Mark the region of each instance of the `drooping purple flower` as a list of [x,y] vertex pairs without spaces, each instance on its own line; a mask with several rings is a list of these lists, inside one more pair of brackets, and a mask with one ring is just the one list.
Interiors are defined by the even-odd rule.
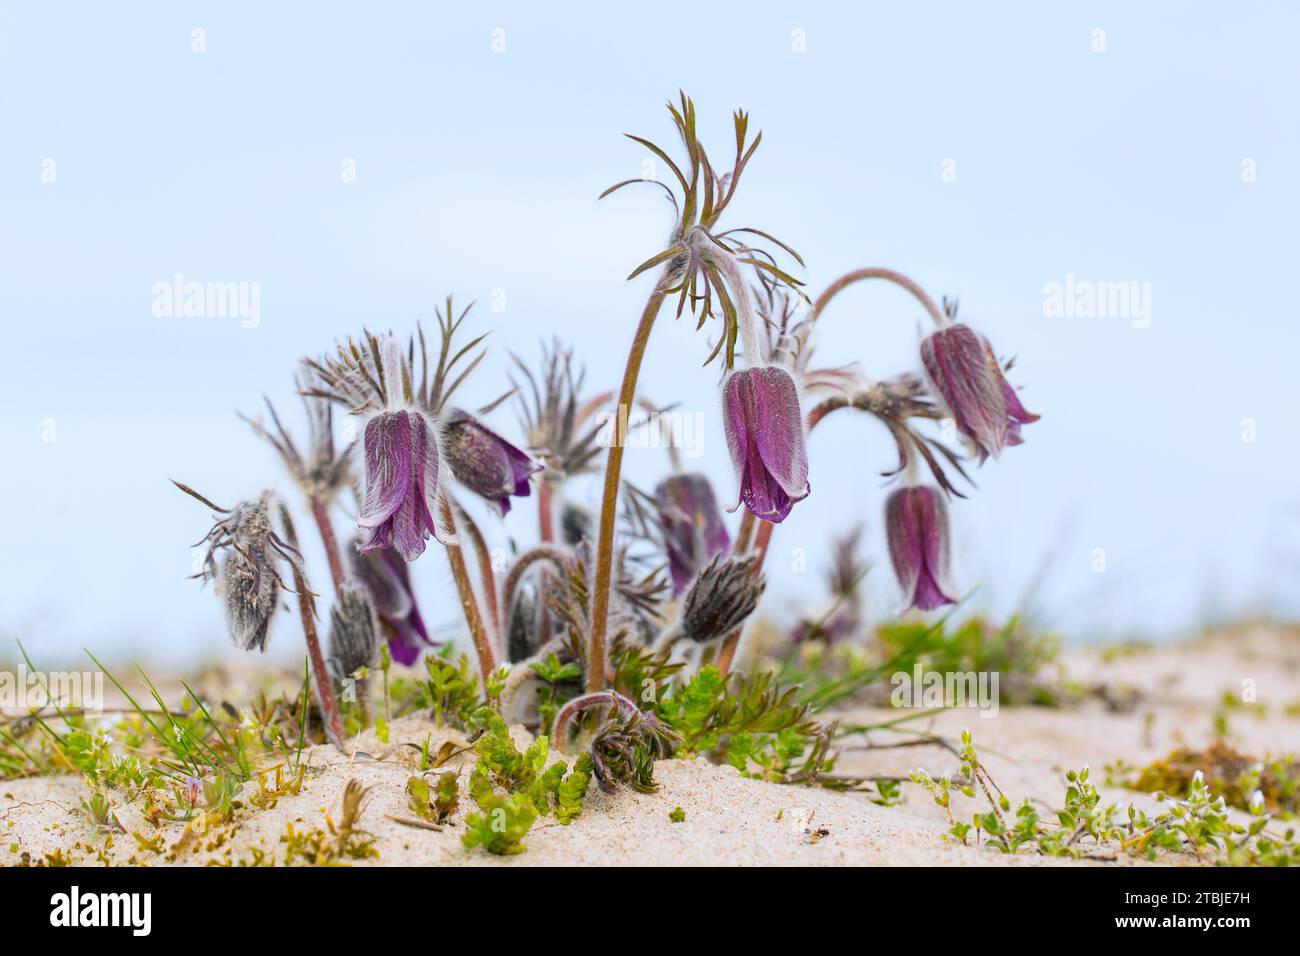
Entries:
[[451,409],[446,417],[443,449],[454,476],[472,491],[495,504],[503,516],[510,510],[510,496],[526,497],[530,495],[529,477],[542,469],[542,465],[534,461],[524,452],[503,438],[475,417],[459,409]]
[[674,596],[680,596],[690,584],[698,571],[713,558],[731,545],[712,486],[704,475],[696,473],[674,474],[656,486],[656,508],[665,544],[673,586]]
[[424,552],[428,533],[439,534],[433,516],[438,507],[438,451],[433,429],[423,413],[413,409],[381,412],[369,421],[364,432],[365,490],[358,525],[369,532],[358,546],[363,553],[392,545],[409,562]]
[[1001,384],[1009,416],[1007,444],[1012,446],[1024,443],[1021,434],[1021,425],[1036,422],[1041,416],[1037,414],[1028,412],[1020,401],[1016,389],[1003,378]]
[[947,507],[942,492],[930,486],[905,486],[894,491],[886,500],[886,529],[891,561],[909,607],[930,610],[957,601],[949,577],[950,549]]
[[[362,441],[366,484],[358,527],[369,532],[360,546],[366,551],[392,544],[409,562],[423,553],[429,532],[443,544],[454,544],[454,533],[439,526],[443,508],[439,484],[439,423],[450,396],[480,361],[483,353],[474,354],[482,336],[459,349],[452,342],[469,309],[456,316],[450,296],[437,317],[441,342],[436,363],[429,362],[427,344],[422,329],[403,348],[392,334],[376,335],[367,331],[361,339],[340,342],[335,354],[306,362],[315,382],[304,394],[339,402],[368,421]],[[470,364],[457,375],[453,371],[462,360]]]
[[406,561],[390,546],[363,554],[356,548],[349,549],[354,576],[366,589],[386,634],[392,659],[403,665],[415,664],[424,646],[437,647],[436,642],[431,641],[416,602]]
[[921,344],[921,357],[931,388],[950,414],[959,433],[970,443],[982,462],[990,455],[996,457],[1005,446],[1021,444],[1020,426],[1039,420],[1039,416],[1025,411],[1013,388],[1005,379],[1002,368],[987,340],[966,324],[956,323],[932,333]]
[[724,383],[724,425],[730,453],[740,480],[739,500],[758,518],[779,523],[788,515],[794,504],[809,495],[808,466],[805,448],[804,425],[796,385],[789,373],[777,366],[761,366],[733,372]]

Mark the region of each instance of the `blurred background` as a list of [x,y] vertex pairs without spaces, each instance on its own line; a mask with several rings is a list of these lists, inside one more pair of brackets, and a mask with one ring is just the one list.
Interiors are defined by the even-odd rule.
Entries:
[[[1025,405],[1044,414],[1019,446],[976,473],[979,490],[954,508],[957,576],[972,609],[1004,614],[1027,606],[1071,640],[1174,636],[1229,617],[1300,611],[1296,300],[1300,260],[1300,126],[1294,121],[1296,8],[1280,1],[1218,9],[1172,4],[709,4],[659,1],[564,11],[538,4],[7,3],[0,17],[0,449],[0,659],[21,639],[39,661],[140,658],[179,665],[230,653],[217,600],[186,577],[210,515],[167,483],[175,477],[228,504],[272,485],[299,504],[273,453],[234,416],[270,396],[301,431],[291,377],[296,361],[365,326],[407,333],[449,293],[478,304],[469,326],[493,332],[491,353],[463,397],[479,405],[502,392],[512,350],[531,362],[553,334],[577,346],[592,390],[615,387],[651,275],[624,282],[631,268],[665,246],[670,213],[659,191],[629,189],[596,203],[607,184],[643,175],[647,151],[620,134],[673,143],[665,102],[681,88],[694,97],[712,154],[730,158],[732,109],[743,107],[764,137],[726,222],[769,230],[803,254],[810,293],[860,265],[893,266],[938,295],[959,296],[965,317],[1010,356]],[[881,471],[895,460],[883,428],[861,416],[839,413],[810,438],[812,495],[774,535],[767,608],[775,616],[819,591],[833,533],[864,521],[875,612],[892,613],[901,602],[883,554]],[[879,377],[915,368],[925,315],[900,289],[871,283],[841,294],[819,325],[822,361],[857,360]],[[700,368],[713,340],[664,313],[641,380],[650,399],[705,415],[700,467],[727,497],[735,490],[718,412],[716,367]],[[259,319],[155,317],[153,287],[179,274],[196,281],[258,283]],[[1068,280],[1150,290],[1144,314],[1053,315],[1045,289]],[[428,619],[452,629],[458,613],[445,560],[434,546],[413,568]],[[536,508],[522,501],[504,523],[490,524],[494,545],[533,540]],[[648,487],[668,468],[662,448],[629,451],[628,477]],[[285,624],[268,653],[279,662],[301,659],[301,639]],[[522,437],[509,404],[491,416],[504,435]],[[319,591],[328,589],[323,558],[308,548]],[[591,506],[599,497],[595,480],[573,492]]]

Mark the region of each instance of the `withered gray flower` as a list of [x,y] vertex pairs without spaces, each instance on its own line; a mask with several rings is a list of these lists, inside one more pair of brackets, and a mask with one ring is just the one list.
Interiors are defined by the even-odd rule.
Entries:
[[829,574],[830,602],[824,611],[815,617],[803,618],[792,631],[792,639],[797,642],[812,640],[833,644],[861,633],[863,622],[863,604],[861,584],[871,566],[860,558],[859,550],[863,529],[860,524],[843,534],[836,536],[833,546],[833,560]]
[[275,494],[268,491],[233,508],[222,508],[183,484],[173,482],[177,487],[217,512],[216,522],[198,545],[207,544],[201,570],[193,576],[204,581],[218,580],[217,592],[223,601],[228,630],[235,644],[245,650],[264,650],[274,616],[279,607],[279,590],[293,592],[280,576],[278,564],[281,559],[301,567],[301,554],[278,535],[272,522],[279,507]]
[[615,792],[621,782],[643,793],[652,793],[658,789],[652,777],[655,760],[670,758],[681,738],[651,710],[642,710],[628,698],[616,691],[606,690],[581,695],[567,702],[555,715],[552,732],[558,748],[565,752],[574,746],[573,733],[587,723],[591,733],[587,747],[597,782],[604,792]]

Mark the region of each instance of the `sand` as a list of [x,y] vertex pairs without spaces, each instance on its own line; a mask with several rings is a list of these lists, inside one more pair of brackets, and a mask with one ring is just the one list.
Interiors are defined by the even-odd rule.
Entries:
[[[1052,859],[1026,853],[1016,857],[944,840],[944,814],[916,787],[905,785],[902,806],[873,805],[864,795],[765,783],[701,760],[666,760],[656,765],[657,794],[592,792],[580,817],[567,827],[543,818],[526,838],[527,853],[504,858],[461,846],[462,820],[469,803],[463,787],[473,755],[453,758],[445,768],[462,770],[462,806],[442,832],[415,828],[390,818],[409,816],[405,786],[410,773],[404,748],[386,749],[366,733],[350,759],[328,746],[304,751],[308,769],[300,792],[279,797],[271,808],[237,810],[233,824],[187,835],[184,822],[153,827],[143,816],[143,801],[126,802],[114,794],[114,809],[123,826],[154,841],[162,852],[142,848],[132,835],[99,832],[77,808],[88,787],[77,777],[35,778],[0,782],[0,864],[41,861],[57,851],[74,864],[194,865],[250,862],[256,849],[282,863],[286,829],[311,830],[339,818],[342,789],[351,778],[370,788],[359,826],[372,835],[379,855],[355,865],[940,865],[1140,865],[1122,854],[1114,863]],[[1100,786],[1106,764],[1121,759],[1140,766],[1184,744],[1202,748],[1212,740],[1212,717],[1226,690],[1239,694],[1248,679],[1267,712],[1231,711],[1228,740],[1237,748],[1262,757],[1300,750],[1300,638],[1262,626],[1184,644],[1118,655],[1092,650],[1070,651],[1062,660],[1067,675],[1083,684],[1127,690],[1136,705],[1124,711],[1095,698],[1071,709],[1003,708],[990,720],[973,711],[948,711],[915,727],[952,737],[968,725],[995,780],[1014,802],[1027,795],[1049,809],[1061,805],[1064,771],[1088,764]],[[908,738],[884,731],[871,736],[872,750],[858,737],[845,740],[838,771],[854,774],[901,774],[920,766],[935,774],[957,770],[957,759],[937,746],[879,748]],[[394,743],[464,739],[418,718],[395,721],[390,736]],[[1114,786],[1103,786],[1104,799],[1155,809],[1155,799]],[[835,715],[848,723],[897,717],[898,711],[851,709]],[[978,806],[958,795],[955,808],[966,819]],[[680,806],[686,818],[672,823],[669,813]],[[1191,857],[1173,857],[1162,863],[1193,864]],[[250,783],[240,796],[258,792]],[[529,738],[517,727],[520,744]]]

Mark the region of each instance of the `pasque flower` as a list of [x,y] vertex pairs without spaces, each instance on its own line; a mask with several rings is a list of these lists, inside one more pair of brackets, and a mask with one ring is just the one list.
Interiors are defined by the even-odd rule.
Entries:
[[922,610],[929,610],[955,602],[954,589],[949,579],[950,549],[948,514],[945,499],[939,490],[930,486],[905,486],[894,491],[886,501],[886,530],[891,560],[897,577],[909,606]]
[[[317,635],[315,596],[309,584],[293,521],[288,510],[270,490],[233,508],[222,508],[186,485],[172,481],[181,490],[218,513],[215,523],[199,544],[208,544],[200,572],[192,576],[205,581],[220,577],[220,591],[225,603],[228,628],[236,644],[245,650],[264,650],[272,621],[280,605],[277,592],[281,589],[296,594],[317,700],[323,714],[326,733],[340,747],[344,728]],[[280,577],[280,561],[288,564],[294,582],[291,590]],[[224,554],[219,566],[216,555]]]
[[[320,384],[304,392],[348,405],[352,413],[367,418],[363,439],[365,490],[358,525],[366,533],[360,545],[364,552],[393,545],[408,562],[422,554],[430,532],[445,544],[454,544],[454,535],[441,529],[434,517],[440,516],[440,417],[449,397],[481,360],[483,352],[474,353],[483,335],[459,349],[453,349],[453,340],[469,309],[455,316],[450,297],[438,315],[441,344],[436,363],[430,363],[422,329],[403,349],[394,336],[365,333],[361,340],[340,343],[334,355],[306,363]],[[461,361],[469,363],[459,374],[453,374]]]
[[715,556],[729,548],[730,539],[711,485],[704,475],[695,472],[670,475],[655,488],[655,505],[666,551],[675,597],[684,592],[700,569]]
[[437,531],[433,516],[437,511],[439,456],[433,425],[419,410],[403,409],[380,413],[369,421],[364,432],[365,492],[358,524],[366,533],[360,544],[362,552],[393,546],[408,562],[423,554],[428,533]]
[[495,504],[503,516],[510,510],[510,496],[526,497],[530,495],[530,477],[542,469],[542,465],[534,461],[524,452],[503,438],[475,417],[459,409],[451,409],[446,416],[443,439],[445,456],[455,477],[473,492]]
[[1027,412],[1003,374],[1003,370],[987,340],[972,328],[962,323],[955,323],[934,332],[921,343],[921,357],[932,390],[949,412],[959,433],[966,439],[982,462],[992,455],[996,457],[1005,446],[1021,444],[1020,426],[1039,420],[1038,415]]
[[355,577],[366,589],[386,635],[392,659],[403,665],[415,664],[424,646],[437,646],[430,639],[415,599],[406,562],[391,548],[375,549],[363,555],[357,548],[350,548],[352,570]]
[[777,366],[769,365],[740,370],[730,374],[724,382],[724,425],[730,453],[740,480],[740,501],[758,518],[779,524],[788,515],[794,504],[810,493],[803,421],[795,382],[788,372]]

